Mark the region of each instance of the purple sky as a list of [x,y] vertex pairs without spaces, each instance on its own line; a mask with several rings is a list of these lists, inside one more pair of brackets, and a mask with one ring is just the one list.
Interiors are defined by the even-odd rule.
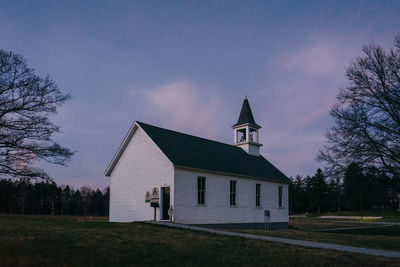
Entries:
[[318,167],[324,167],[314,159],[325,141],[324,133],[332,124],[328,112],[335,99],[338,89],[346,85],[345,69],[355,57],[361,55],[361,45],[374,42],[389,47],[395,34],[400,34],[400,1],[149,1],[92,1],[88,3],[81,1],[0,1],[0,48],[22,54],[39,75],[51,75],[63,91],[72,93],[73,99],[62,107],[54,120],[61,128],[62,132],[54,137],[62,144],[78,152],[67,167],[43,165],[59,184],[68,184],[78,187],[85,185],[103,188],[109,184],[103,173],[133,121],[138,120],[151,124],[232,144],[233,135],[231,126],[237,121],[244,95],[248,96],[256,122],[263,127],[260,131],[261,153],[288,176],[313,174]]

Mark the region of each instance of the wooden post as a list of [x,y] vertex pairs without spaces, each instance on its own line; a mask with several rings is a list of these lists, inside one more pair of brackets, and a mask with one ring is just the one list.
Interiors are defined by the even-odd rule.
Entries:
[[268,210],[264,210],[264,229],[267,230],[268,230],[268,225],[270,217],[270,211]]
[[267,230],[267,226],[266,217],[264,214],[264,230]]

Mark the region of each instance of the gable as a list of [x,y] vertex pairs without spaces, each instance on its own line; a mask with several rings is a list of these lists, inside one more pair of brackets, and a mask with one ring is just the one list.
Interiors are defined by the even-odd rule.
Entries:
[[[141,143],[140,147],[136,147],[136,146],[131,149],[136,150],[135,153],[139,154],[140,157],[145,158],[150,154],[154,155],[155,153],[160,155],[163,160],[168,161],[172,166],[172,164],[166,156],[147,134],[143,129],[141,129],[137,123],[134,123],[129,130],[118,149],[109,165],[108,166],[105,172],[105,176],[111,176],[111,175],[116,167],[127,152],[127,148],[132,145],[132,143],[136,137],[139,137]],[[157,164],[154,162],[154,158],[149,159],[153,164]],[[158,159],[161,157],[157,157]]]

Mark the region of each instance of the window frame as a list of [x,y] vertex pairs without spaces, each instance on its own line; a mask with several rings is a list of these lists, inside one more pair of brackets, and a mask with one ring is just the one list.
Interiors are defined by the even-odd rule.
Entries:
[[257,207],[261,207],[261,184],[256,183],[255,194],[255,206]]
[[279,208],[283,208],[283,188],[282,186],[278,186],[278,206]]
[[204,176],[198,176],[197,179],[197,204],[200,205],[205,205],[205,201],[206,185],[206,177]]
[[235,180],[230,180],[230,206],[237,206],[237,197],[236,199],[237,193],[237,181]]

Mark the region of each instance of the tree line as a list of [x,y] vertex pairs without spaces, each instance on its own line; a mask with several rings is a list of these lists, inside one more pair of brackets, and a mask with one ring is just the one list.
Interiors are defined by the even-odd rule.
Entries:
[[322,170],[319,168],[313,176],[307,176],[303,177],[299,175],[294,178],[289,186],[289,200],[291,213],[306,213],[304,212],[319,214],[322,212],[347,210],[352,211],[381,210],[397,210],[399,206],[398,194],[400,194],[400,177],[396,176],[391,177],[384,172],[379,171],[376,167],[370,166],[367,168],[362,168],[356,163],[351,163],[345,170],[343,179],[328,179]]
[[87,186],[84,186],[76,190],[68,185],[58,186],[55,182],[47,181],[42,181],[34,183],[27,179],[16,180],[8,179],[2,179],[0,182],[0,213],[17,214],[38,214],[61,215],[74,215],[97,216],[108,216],[109,208],[109,195],[110,197],[109,186],[102,191],[98,189],[95,190]]

